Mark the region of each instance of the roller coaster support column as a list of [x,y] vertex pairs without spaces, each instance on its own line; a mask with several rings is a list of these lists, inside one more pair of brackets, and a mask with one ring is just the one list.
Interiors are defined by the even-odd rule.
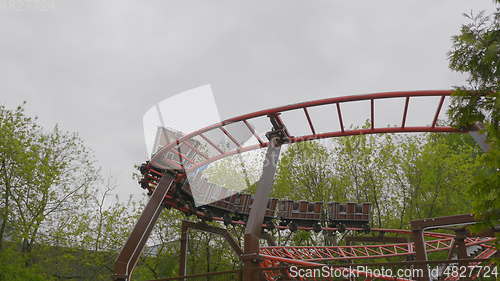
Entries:
[[[423,229],[416,229],[412,230],[412,238],[414,246],[414,249],[417,261],[427,261],[427,255],[425,247],[425,242],[423,234]],[[422,272],[422,276],[418,276],[416,280],[423,281],[429,281],[429,272],[426,264],[421,264],[420,268]]]
[[[433,229],[446,227],[451,226],[472,224],[476,222],[475,217],[471,214],[462,214],[464,215],[459,215],[424,219],[411,221],[412,238],[414,245],[414,249],[417,261],[427,261],[427,255],[425,245],[425,241],[423,235],[424,230],[429,229]],[[416,279],[422,281],[429,281],[430,279],[428,268],[426,264],[422,264],[421,268],[423,272],[423,276]],[[464,251],[465,247],[464,243],[461,250],[458,251]]]
[[[469,258],[467,254],[467,248],[465,245],[465,236],[468,232],[464,229],[457,229],[459,230],[455,230],[455,244],[457,248],[457,258],[460,260]],[[461,262],[460,261],[460,266],[467,266],[467,263]]]
[[181,229],[181,240],[180,238],[181,245],[180,249],[179,266],[179,276],[186,276],[187,274],[186,266],[187,262],[187,254],[188,234],[188,225],[184,223],[186,221],[183,221]]
[[270,141],[267,150],[264,162],[262,176],[257,184],[257,188],[253,203],[250,212],[248,221],[246,226],[244,240],[244,253],[242,257],[244,262],[243,269],[243,281],[251,281],[262,280],[259,276],[259,241],[262,229],[261,228],[267,207],[269,195],[272,189],[277,164],[279,157],[281,146],[286,139],[285,130],[276,123],[276,119],[271,118],[275,130],[267,134]]
[[175,183],[175,175],[167,172],[160,180],[151,197],[123,248],[115,262],[113,279],[116,281],[129,281],[132,272],[151,232],[163,208],[162,205],[164,199],[168,191]]

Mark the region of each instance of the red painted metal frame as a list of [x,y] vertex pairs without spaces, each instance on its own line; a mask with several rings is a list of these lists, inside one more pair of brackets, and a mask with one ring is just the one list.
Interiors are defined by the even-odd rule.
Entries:
[[[374,245],[350,246],[286,246],[262,247],[260,251],[261,255],[271,256],[313,262],[318,262],[334,260],[366,259],[399,256],[403,256],[415,254],[413,243],[400,243],[396,244]],[[450,237],[451,238],[437,239],[426,241],[427,252],[433,252],[447,250],[451,248],[454,239]],[[468,238],[466,241],[466,246],[479,245],[486,247],[485,243],[495,241],[495,238]]]
[[[382,280],[399,281],[411,281],[413,280],[403,278],[399,278],[391,276],[380,274],[375,274],[368,272],[361,271],[353,268],[337,267],[338,269],[342,269],[348,271],[346,272],[351,272],[357,276],[363,277],[367,278],[364,280],[373,280],[378,279]],[[322,264],[313,262],[296,260],[286,258],[271,256],[263,255],[262,257],[266,259],[274,262],[269,263],[270,267],[280,263],[296,264],[296,265],[308,267],[316,267],[324,265]],[[272,274],[268,274],[271,276],[265,276],[267,280],[278,280],[273,278]],[[316,278],[310,279],[301,278],[300,280],[317,280]],[[319,278],[317,279],[324,280]]]
[[[264,140],[259,137],[251,123],[252,119],[264,116],[275,116],[279,119],[279,114],[284,112],[298,109],[302,109],[312,134],[299,136],[290,136],[290,143],[326,138],[364,134],[389,133],[432,132],[459,132],[455,129],[447,126],[439,126],[437,123],[445,98],[451,95],[452,90],[429,90],[427,91],[408,91],[390,92],[330,98],[284,106],[260,111],[232,118],[226,120],[201,129],[188,134],[176,141],[164,146],[152,157],[151,164],[159,168],[172,168],[164,165],[159,161],[160,157],[164,161],[176,168],[182,167],[178,163],[168,160],[161,156],[174,148],[174,147],[190,141],[193,137],[199,137],[205,141],[212,147],[220,153],[210,157],[202,157],[204,160],[187,159],[184,154],[180,159],[184,161],[188,172],[197,168],[228,156],[269,146],[269,142]],[[431,125],[427,125],[406,127],[409,101],[415,97],[440,97]],[[405,102],[404,107],[401,111],[402,119],[400,127],[375,127],[375,100],[390,99],[396,98],[405,98]],[[346,129],[344,125],[341,108],[341,104],[355,101],[370,101],[370,127],[366,129]],[[323,133],[317,133],[314,127],[314,123],[309,113],[308,109],[316,106],[335,104],[340,125],[340,130]],[[234,138],[230,131],[226,126],[238,122],[242,122],[249,131],[257,140],[259,144],[243,146]],[[220,130],[227,136],[232,143],[236,144],[236,148],[229,151],[224,151],[213,142],[205,133],[213,130]],[[287,131],[286,124],[283,130]]]

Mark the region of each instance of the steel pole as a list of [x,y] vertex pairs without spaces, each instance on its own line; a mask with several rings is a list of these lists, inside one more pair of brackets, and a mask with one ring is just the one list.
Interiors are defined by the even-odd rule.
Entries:
[[[456,235],[455,238],[455,243],[457,251],[457,259],[460,260],[459,265],[461,268],[460,267],[460,271],[462,271],[462,267],[467,268],[465,269],[469,270],[467,267],[468,263],[463,261],[463,259],[468,259],[467,248],[465,244],[465,240],[467,232],[465,229],[455,230]],[[470,278],[467,278],[468,274],[467,270],[465,276],[462,280],[470,280]]]
[[187,274],[186,266],[187,262],[188,232],[188,227],[189,227],[184,220],[181,229],[181,241],[180,239],[181,245],[180,249],[179,266],[179,276],[186,276]]
[[257,185],[257,189],[246,226],[244,239],[243,270],[243,281],[253,281],[260,280],[259,273],[259,260],[258,256],[259,250],[259,241],[261,233],[261,229],[268,203],[269,195],[272,189],[281,147],[281,145],[276,137],[270,140],[270,144],[267,149],[263,167],[262,175]]
[[175,176],[170,174],[165,174],[161,179],[141,215],[127,241],[115,262],[113,279],[116,281],[129,281],[133,270],[136,264],[138,257],[141,253],[155,223],[163,207],[162,206],[163,201],[170,188],[174,183]]
[[[416,261],[427,261],[427,255],[425,245],[425,241],[423,236],[423,232],[422,228],[417,230],[412,230],[412,237],[414,248],[416,259]],[[418,266],[421,270],[422,276],[418,276],[417,279],[419,281],[428,281],[430,280],[428,268],[426,264],[423,264]]]

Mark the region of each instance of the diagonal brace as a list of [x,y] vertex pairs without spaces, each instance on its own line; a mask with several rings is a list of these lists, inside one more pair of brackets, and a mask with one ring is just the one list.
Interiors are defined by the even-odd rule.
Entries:
[[120,253],[115,262],[113,279],[116,281],[129,281],[132,273],[139,257],[152,230],[163,208],[162,204],[165,197],[169,190],[175,183],[175,176],[171,174],[167,173],[160,180],[145,208]]

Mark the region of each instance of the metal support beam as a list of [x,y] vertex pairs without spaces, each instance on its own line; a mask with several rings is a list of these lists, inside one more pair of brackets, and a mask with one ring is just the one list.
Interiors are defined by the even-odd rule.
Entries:
[[[465,229],[460,229],[455,231],[456,235],[455,237],[454,244],[456,246],[457,252],[457,259],[461,260],[469,258],[467,254],[467,249],[465,244],[465,240],[467,232]],[[464,268],[467,268],[467,262],[461,261],[459,263],[460,266],[464,266]],[[470,280],[470,278],[466,278],[462,280]]]
[[[424,229],[440,228],[459,225],[463,225],[472,224],[476,222],[475,217],[471,214],[465,214],[461,215],[449,216],[433,218],[417,220],[411,221],[412,237],[414,244],[414,248],[416,256],[416,261],[427,261],[427,255],[425,245],[425,241],[423,235]],[[422,266],[421,268],[424,273],[423,277],[416,279],[424,281],[429,281],[429,272],[427,266]],[[465,247],[464,240],[462,240],[463,244],[462,251]],[[455,244],[459,243],[459,240],[455,240]],[[463,236],[465,240],[465,232]]]
[[[423,234],[423,230],[419,229],[421,230],[413,230],[412,233],[412,239],[414,244],[414,248],[416,259],[416,261],[423,261],[423,262],[427,261],[427,255],[425,246],[425,242]],[[430,281],[429,272],[427,267],[424,263],[418,266],[422,271],[422,276],[417,277],[417,280],[422,281]]]
[[463,225],[472,224],[477,222],[472,214],[461,214],[463,215],[458,215],[441,217],[424,219],[411,221],[411,226],[412,230],[420,230],[436,228],[440,228],[458,225]]
[[187,253],[188,233],[188,226],[184,224],[184,221],[181,228],[181,241],[180,239],[181,245],[180,249],[179,266],[179,276],[186,276],[187,274],[187,270],[186,266],[187,262]]
[[253,281],[260,280],[259,273],[258,252],[259,254],[259,241],[261,233],[261,228],[267,207],[270,191],[271,193],[280,152],[281,148],[281,144],[278,137],[275,137],[270,140],[270,144],[267,149],[261,178],[257,184],[257,188],[253,203],[250,212],[248,221],[246,225],[245,234],[244,251],[243,258],[244,262],[243,273],[243,281]]
[[165,174],[160,180],[151,197],[128,239],[115,262],[113,279],[117,281],[129,281],[132,273],[139,257],[150,234],[152,229],[155,224],[162,209],[162,202],[169,189],[175,184],[174,180],[175,176],[171,174]]
[[188,221],[182,221],[181,232],[181,251],[179,261],[179,276],[187,276],[187,258],[188,236],[189,229],[193,229],[219,235],[225,238],[237,256],[241,259],[243,252],[240,247],[239,243],[232,237],[226,229],[208,225],[202,222],[195,223]]

